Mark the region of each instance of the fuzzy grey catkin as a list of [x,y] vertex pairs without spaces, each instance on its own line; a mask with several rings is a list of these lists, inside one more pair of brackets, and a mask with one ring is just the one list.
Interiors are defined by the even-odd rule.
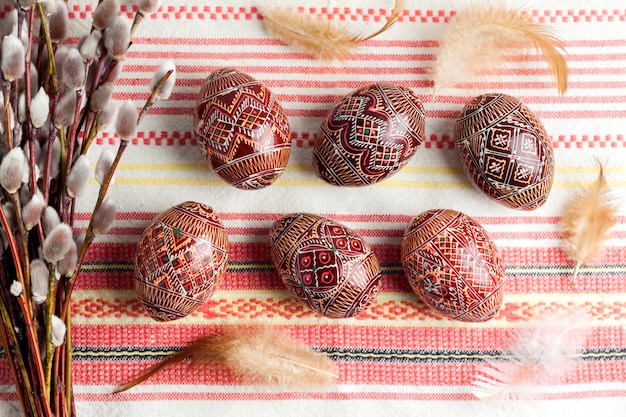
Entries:
[[4,79],[9,82],[21,78],[25,70],[25,64],[24,55],[25,51],[21,40],[16,36],[11,34],[4,37],[2,41],[0,66]]
[[25,164],[25,159],[23,151],[21,148],[13,148],[2,160],[0,164],[0,184],[10,195],[16,192],[21,187]]
[[64,258],[70,247],[73,242],[72,231],[71,227],[67,224],[61,223],[55,227],[45,239],[42,250],[44,259],[49,263],[53,264]]
[[48,118],[49,114],[49,108],[50,100],[48,95],[45,91],[43,87],[41,87],[32,99],[30,105],[30,118],[34,128],[41,128],[45,123]]
[[172,91],[175,84],[176,76],[176,68],[172,60],[167,60],[162,63],[155,73],[153,77],[149,86],[150,91],[154,91],[159,83],[166,74],[170,71],[173,71],[168,78],[163,84],[156,96],[160,99],[168,99]]
[[107,51],[107,55],[112,59],[118,61],[123,60],[130,44],[130,24],[127,19],[121,17],[117,17],[111,26],[104,31],[104,45]]
[[35,304],[41,304],[45,302],[49,291],[49,271],[44,261],[39,259],[35,259],[30,263],[31,283],[31,296]]
[[67,193],[69,197],[74,198],[78,197],[83,194],[84,191],[91,176],[91,165],[86,155],[81,155],[73,164],[67,179]]
[[51,41],[57,43],[66,39],[68,33],[69,19],[67,6],[65,2],[61,0],[57,0],[54,4],[54,11],[48,16],[48,23]]
[[135,106],[132,101],[128,100],[119,108],[115,126],[117,134],[124,140],[130,140],[135,136],[137,129],[138,114]]
[[97,236],[106,234],[111,228],[114,222],[116,213],[116,207],[114,202],[110,197],[106,197],[102,202],[97,211],[94,213],[92,221],[92,229],[93,233]]
[[94,12],[93,19],[93,27],[100,30],[109,28],[115,20],[118,14],[120,6],[118,0],[104,0],[99,3]]

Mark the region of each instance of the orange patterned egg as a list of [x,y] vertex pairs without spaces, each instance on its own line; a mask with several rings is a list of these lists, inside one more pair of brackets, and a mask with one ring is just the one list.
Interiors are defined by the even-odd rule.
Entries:
[[378,260],[367,243],[350,229],[332,220],[312,214],[297,213],[284,216],[277,220],[270,233],[271,259],[286,287],[302,302],[316,312],[330,318],[346,318],[355,316],[364,310],[373,303],[379,290],[381,282],[381,274]]
[[157,321],[167,321],[182,318],[192,313],[208,300],[226,272],[229,245],[227,233],[218,216],[212,208],[203,204],[189,201],[177,205],[161,213],[143,232],[134,264],[135,288],[139,298],[147,312]]
[[345,186],[362,186],[379,182],[394,174],[402,168],[416,152],[424,137],[425,127],[424,108],[419,98],[412,90],[392,84],[380,83],[364,87],[348,95],[330,110],[321,127],[320,137],[314,149],[313,164],[319,177],[331,184]]
[[533,210],[544,204],[548,197],[553,183],[554,169],[553,145],[540,120],[522,103],[516,98],[504,94],[493,93],[476,96],[464,108],[455,125],[455,143],[460,156],[465,173],[477,188],[496,201],[510,208],[525,210]]
[[199,150],[216,173],[228,183],[240,189],[258,189],[272,184],[279,176],[287,165],[291,148],[290,128],[283,109],[272,93],[260,82],[248,75],[234,69],[225,68],[214,71],[204,82],[197,98],[194,116],[195,133]]
[[487,234],[486,230],[470,217],[458,211],[440,209],[427,211],[414,218],[405,231],[402,242],[402,265],[413,291],[429,306],[448,318],[468,322],[480,322],[492,318],[501,306],[504,294],[505,270],[498,250]]

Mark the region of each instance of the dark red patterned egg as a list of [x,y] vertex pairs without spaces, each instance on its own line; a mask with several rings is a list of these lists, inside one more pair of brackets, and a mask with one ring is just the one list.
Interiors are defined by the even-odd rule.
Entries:
[[460,156],[465,173],[477,188],[496,201],[510,208],[525,210],[533,210],[544,204],[548,197],[552,187],[554,172],[554,160],[552,143],[541,122],[527,107],[516,98],[504,94],[492,93],[475,97],[464,108],[455,125],[455,144]]
[[332,220],[312,214],[298,213],[284,216],[277,220],[270,233],[271,259],[284,283],[294,296],[310,308],[318,313],[331,318],[346,318],[355,316],[367,308],[374,302],[381,283],[381,274],[378,260],[367,243],[350,229]]
[[192,313],[208,300],[226,272],[229,245],[227,233],[218,216],[211,207],[195,202],[188,201],[177,205],[161,213],[143,232],[134,264],[135,288],[141,302],[152,318],[158,321],[167,321],[182,318]]
[[330,110],[321,126],[320,138],[314,148],[313,165],[319,177],[332,184],[346,186],[360,186],[377,183],[392,175],[402,168],[416,152],[424,137],[425,125],[424,108],[418,96],[407,88],[390,84],[372,84],[349,94]]
[[280,175],[288,163],[291,147],[290,127],[282,107],[273,94],[260,82],[248,75],[233,69],[225,68],[214,71],[204,82],[197,98],[194,116],[195,133],[199,150],[216,173],[228,183],[240,189],[258,189],[272,184]]
[[505,279],[505,270],[498,250],[483,227],[470,217],[458,211],[441,209],[427,211],[414,218],[405,231],[402,242],[401,256],[403,268],[413,291],[429,306],[441,314],[451,319],[468,322],[481,322],[492,318],[501,306],[503,300]]

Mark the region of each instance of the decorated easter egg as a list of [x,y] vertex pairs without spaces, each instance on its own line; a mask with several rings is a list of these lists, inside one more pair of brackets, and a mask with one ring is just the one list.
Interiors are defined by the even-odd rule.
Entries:
[[297,299],[316,312],[330,318],[346,318],[355,316],[372,304],[379,290],[381,282],[381,274],[378,260],[367,243],[352,230],[332,220],[312,214],[297,213],[284,216],[277,220],[270,232],[271,259],[285,285]]
[[404,232],[401,249],[401,258],[404,271],[412,289],[427,305],[448,318],[468,322],[480,322],[492,318],[501,306],[503,300],[505,279],[505,270],[498,250],[483,227],[470,217],[460,212],[440,209],[426,211],[413,219]]
[[548,197],[552,187],[554,172],[554,160],[552,143],[541,122],[525,105],[515,98],[504,94],[493,93],[476,96],[465,106],[455,125],[455,144],[460,156],[465,173],[477,188],[496,201],[510,208],[525,210],[533,210],[544,204]]
[[134,264],[134,278],[135,290],[146,311],[157,321],[167,321],[185,317],[197,309],[208,300],[221,280],[226,270],[229,246],[227,233],[218,216],[211,207],[195,202],[188,201],[170,208],[158,215],[142,234]]
[[404,166],[414,154],[423,140],[425,128],[424,108],[418,96],[409,89],[391,84],[373,84],[355,91],[344,98],[329,111],[321,126],[320,137],[314,149],[313,164],[318,176],[331,184],[346,186],[361,186],[376,183],[394,174]]
[[250,76],[234,69],[224,68],[215,71],[205,80],[198,95],[194,115],[195,134],[199,150],[216,173],[228,183],[240,189],[258,189],[272,184],[280,175],[288,163],[291,147],[290,127],[282,107],[268,88]]

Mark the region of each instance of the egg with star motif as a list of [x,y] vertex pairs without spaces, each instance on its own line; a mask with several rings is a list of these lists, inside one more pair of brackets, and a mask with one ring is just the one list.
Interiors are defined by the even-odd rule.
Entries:
[[533,210],[542,206],[547,200],[551,190],[554,176],[554,159],[552,142],[540,120],[521,102],[516,98],[502,93],[491,93],[474,97],[463,109],[455,124],[454,140],[464,171],[474,186],[490,198],[507,207],[522,210]]

